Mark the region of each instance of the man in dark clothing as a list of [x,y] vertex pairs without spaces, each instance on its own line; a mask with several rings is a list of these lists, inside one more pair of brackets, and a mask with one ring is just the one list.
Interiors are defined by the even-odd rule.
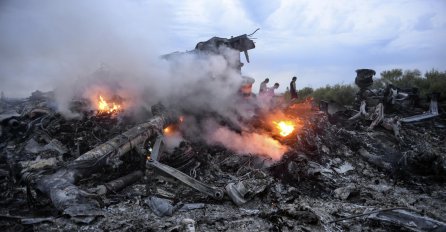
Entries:
[[298,79],[294,76],[292,79],[291,83],[290,84],[290,88],[291,100],[298,99],[298,97],[296,89],[296,79]]
[[265,94],[267,89],[267,83],[269,83],[269,78],[266,78],[260,85],[259,95],[260,94]]

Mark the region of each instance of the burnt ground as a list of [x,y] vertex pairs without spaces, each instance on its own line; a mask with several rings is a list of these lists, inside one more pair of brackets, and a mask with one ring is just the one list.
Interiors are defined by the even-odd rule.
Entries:
[[[65,119],[52,109],[48,96],[33,96],[27,99],[19,100],[5,100],[1,101],[0,170],[0,231],[193,231],[187,225],[192,223],[196,231],[445,231],[446,205],[445,179],[446,175],[446,119],[444,114],[434,120],[402,126],[400,141],[391,132],[379,127],[372,131],[367,130],[368,123],[364,121],[351,122],[346,120],[352,114],[347,111],[329,115],[309,107],[288,108],[286,113],[303,121],[302,129],[284,139],[278,138],[291,148],[280,161],[274,163],[266,158],[252,154],[237,154],[218,146],[209,146],[200,142],[184,142],[172,152],[163,154],[162,162],[177,168],[206,184],[225,189],[226,184],[243,182],[249,191],[245,197],[248,201],[241,205],[235,205],[226,193],[222,200],[213,199],[145,166],[145,158],[134,151],[128,152],[120,166],[103,168],[98,173],[80,181],[77,185],[82,189],[88,190],[138,169],[144,170],[144,177],[120,191],[101,196],[92,196],[100,201],[100,211],[93,221],[87,223],[71,218],[55,209],[49,199],[38,191],[28,179],[33,177],[20,175],[26,171],[34,174],[51,173],[64,166],[87,151],[143,121],[124,117],[98,116],[91,112],[84,112],[82,119]],[[154,200],[161,199],[159,204]]]

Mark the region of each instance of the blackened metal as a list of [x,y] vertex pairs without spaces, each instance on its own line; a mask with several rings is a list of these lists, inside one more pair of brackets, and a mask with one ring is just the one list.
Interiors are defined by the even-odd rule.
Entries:
[[214,187],[209,186],[197,180],[182,172],[167,165],[158,162],[153,160],[149,160],[148,162],[147,160],[147,165],[163,172],[171,176],[192,188],[193,188],[215,199],[222,199],[224,195],[224,193],[221,189]]
[[106,187],[108,193],[109,192],[114,192],[118,191],[131,184],[137,181],[143,176],[143,172],[141,170],[137,170],[125,176],[119,178],[115,180],[109,182],[103,185]]
[[[149,122],[138,125],[89,151],[76,159],[73,163],[51,175],[41,176],[37,177],[36,183],[39,190],[51,198],[51,200],[56,208],[65,212],[71,216],[88,215],[97,208],[98,203],[91,199],[90,194],[77,188],[75,184],[80,180],[90,175],[99,171],[101,167],[108,165],[114,166],[119,165],[121,157],[135,147],[143,143],[149,138],[154,135],[162,133],[163,128],[172,123],[176,123],[178,119],[173,113],[168,112],[160,105],[156,105],[152,111],[156,111],[155,116]],[[75,209],[76,215],[71,215],[74,211],[70,209]],[[80,209],[79,205],[86,206]]]

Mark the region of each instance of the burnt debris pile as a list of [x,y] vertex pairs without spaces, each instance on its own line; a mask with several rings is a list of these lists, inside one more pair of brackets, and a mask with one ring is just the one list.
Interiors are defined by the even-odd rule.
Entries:
[[[288,149],[280,159],[275,160],[261,154],[235,152],[220,145],[210,145],[206,142],[185,136],[174,148],[167,146],[168,128],[173,131],[183,119],[161,105],[154,105],[141,121],[121,114],[100,114],[85,107],[86,103],[81,100],[73,102],[73,110],[78,110],[82,116],[67,120],[54,109],[52,94],[35,91],[28,99],[1,99],[0,170],[1,185],[0,228],[4,230],[25,231],[33,229],[39,231],[57,230],[190,231],[315,231],[371,230],[378,231],[397,230],[410,231],[444,231],[446,227],[445,177],[446,173],[445,118],[441,115],[430,121],[402,125],[398,135],[384,128],[369,129],[369,122],[361,120],[348,120],[357,113],[350,110],[332,113],[321,111],[309,101],[284,107],[282,111],[290,120],[299,121],[299,128],[289,135],[275,138]],[[268,131],[264,119],[256,118],[245,122],[248,126]]]

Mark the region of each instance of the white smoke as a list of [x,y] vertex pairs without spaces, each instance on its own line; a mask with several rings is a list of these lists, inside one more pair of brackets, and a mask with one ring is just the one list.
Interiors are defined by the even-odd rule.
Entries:
[[83,0],[66,2],[54,0],[32,1],[5,1],[0,3],[0,78],[5,96],[24,97],[36,89],[47,91],[52,90],[57,87],[65,87],[66,91],[60,91],[68,95],[73,94],[74,88],[77,84],[91,81],[92,73],[105,63],[113,70],[118,70],[123,74],[122,79],[127,79],[130,83],[141,82],[148,74],[156,75],[156,61],[160,52],[158,48],[163,48],[168,40],[163,34],[162,26],[167,24],[162,7],[151,1],[146,2],[134,1],[87,1]]
[[[235,92],[241,81],[240,75],[229,67],[234,60],[224,59],[239,51],[224,50],[221,55],[185,54],[167,61],[160,58],[162,54],[179,48],[169,48],[169,37],[163,33],[169,25],[169,16],[165,5],[151,1],[132,1],[106,0],[89,1],[85,0],[64,2],[55,0],[46,0],[35,2],[19,1],[2,1],[0,9],[0,74],[2,86],[8,86],[5,96],[28,96],[30,92],[39,89],[44,91],[55,90],[60,111],[68,115],[69,111],[68,104],[75,97],[92,97],[86,93],[96,91],[119,95],[132,104],[152,104],[160,100],[170,104],[186,100],[190,108],[208,108],[214,106],[224,112],[226,99]],[[190,49],[194,44],[186,48]]]
[[[110,97],[116,95],[124,99],[124,104],[127,110],[143,106],[149,106],[160,101],[167,106],[185,112],[194,112],[195,116],[211,112],[216,114],[237,124],[239,115],[233,110],[237,100],[235,96],[242,82],[242,77],[234,68],[238,63],[239,51],[221,47],[220,54],[186,53],[164,59],[160,56],[178,48],[169,48],[169,37],[163,33],[169,24],[169,14],[155,1],[82,0],[72,1],[45,0],[41,1],[19,1],[1,1],[0,6],[0,78],[2,86],[9,86],[6,96],[26,96],[35,89],[55,91],[58,110],[68,117],[78,116],[72,113],[69,106],[72,100],[81,97],[94,101],[100,94]],[[222,136],[222,130],[218,130],[211,143],[219,142],[241,152],[251,152],[269,153],[266,147],[272,145],[268,139],[263,139],[266,145],[255,145],[241,150],[238,146],[249,142],[243,139],[251,139],[258,141],[261,136],[254,134],[242,138],[224,131],[237,139],[238,145],[232,146],[227,142],[217,138]],[[188,117],[188,131],[197,136],[203,136],[204,126],[193,115]],[[271,156],[276,159],[283,150],[279,148]]]
[[212,144],[219,144],[224,146],[229,149],[242,154],[255,154],[264,155],[270,157],[273,161],[277,161],[281,159],[284,154],[288,149],[287,147],[283,145],[278,141],[270,137],[270,135],[257,133],[249,133],[243,132],[239,134],[224,127],[218,127],[217,129],[212,131],[208,138],[208,142]]

